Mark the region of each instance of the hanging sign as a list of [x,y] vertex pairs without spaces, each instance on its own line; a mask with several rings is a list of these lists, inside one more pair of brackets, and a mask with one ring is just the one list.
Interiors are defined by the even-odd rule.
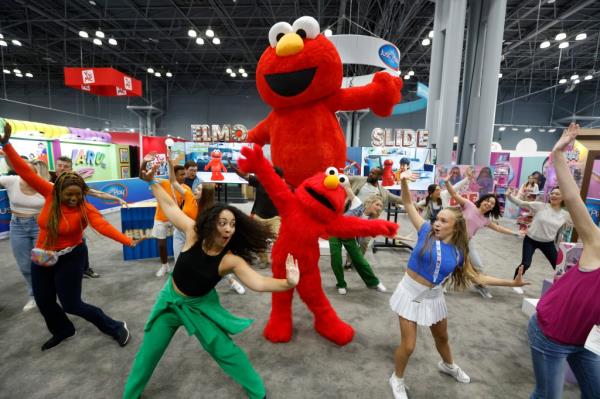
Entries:
[[221,126],[215,124],[211,125],[205,124],[200,124],[198,125],[191,125],[192,141],[197,142],[246,142],[248,130],[244,125],[240,124],[229,125],[228,123]]
[[424,148],[429,146],[429,131],[424,129],[418,129],[416,132],[412,129],[373,128],[371,135],[371,145],[375,147],[419,147]]
[[103,96],[142,96],[142,85],[141,81],[128,76],[121,72],[112,68],[82,68],[64,67],[64,81],[66,86]]

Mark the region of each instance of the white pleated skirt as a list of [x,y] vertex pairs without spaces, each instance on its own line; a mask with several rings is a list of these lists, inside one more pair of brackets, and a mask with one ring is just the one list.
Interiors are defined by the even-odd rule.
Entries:
[[442,285],[438,285],[432,288],[419,283],[412,278],[406,273],[403,278],[399,283],[390,300],[390,306],[392,310],[400,316],[408,320],[415,322],[419,325],[428,327],[446,318],[448,314],[443,291]]

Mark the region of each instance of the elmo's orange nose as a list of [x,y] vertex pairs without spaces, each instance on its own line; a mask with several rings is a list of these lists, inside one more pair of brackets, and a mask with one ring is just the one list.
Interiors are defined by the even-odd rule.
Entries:
[[332,190],[336,189],[338,187],[339,183],[338,177],[335,175],[329,175],[324,179],[324,183],[323,181],[325,187]]
[[304,43],[301,37],[297,34],[292,32],[286,34],[277,42],[276,51],[277,56],[285,57],[297,54],[304,49]]

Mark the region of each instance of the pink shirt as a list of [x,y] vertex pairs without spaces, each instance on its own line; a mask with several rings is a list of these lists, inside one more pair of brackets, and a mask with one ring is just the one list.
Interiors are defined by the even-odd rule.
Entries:
[[463,213],[466,223],[468,238],[471,239],[476,233],[480,229],[490,224],[491,220],[487,217],[481,214],[479,210],[473,202],[467,200],[462,207]]
[[547,337],[561,344],[583,346],[588,335],[595,324],[600,324],[600,268],[593,271],[581,271],[578,267],[574,267],[557,280],[541,299],[537,306],[537,319],[541,330]]

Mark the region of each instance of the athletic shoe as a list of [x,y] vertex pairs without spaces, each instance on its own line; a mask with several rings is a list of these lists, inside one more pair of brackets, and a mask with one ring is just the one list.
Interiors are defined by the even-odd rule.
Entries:
[[461,368],[454,364],[450,368],[444,361],[439,361],[438,365],[438,369],[444,373],[448,374],[454,378],[459,382],[464,383],[470,383],[470,378]]
[[380,282],[375,286],[367,287],[369,288],[377,290],[379,292],[383,292],[381,293],[387,292],[387,288]]
[[74,332],[70,335],[63,337],[52,336],[51,338],[42,345],[41,350],[44,351],[51,349],[55,347],[64,341],[65,341],[71,338],[76,335],[76,331],[72,331]]
[[396,377],[395,373],[393,373],[389,380],[389,383],[392,389],[393,395],[394,395],[394,399],[408,399],[407,393],[406,390],[407,388],[404,383],[404,378],[400,378]]
[[169,264],[163,264],[156,273],[156,277],[162,277],[167,273],[168,273],[170,269]]
[[86,278],[98,278],[101,276],[97,273],[96,273],[91,267],[83,271],[83,277]]
[[234,279],[231,279],[230,282],[230,289],[234,291],[238,294],[241,295],[245,294],[245,289],[239,282]]
[[347,289],[345,288],[337,288],[338,293],[341,295],[346,295],[347,293]]
[[351,261],[349,260],[348,259],[344,265],[344,269],[348,270],[352,268],[352,266],[353,266]]
[[525,294],[524,293],[524,290],[520,287],[512,287],[513,291],[521,295]]
[[23,308],[23,312],[26,312],[35,308],[37,305],[34,299],[32,298],[30,298]]
[[492,299],[493,297],[488,288],[482,285],[475,285],[474,288],[483,298],[488,299]]
[[119,346],[123,347],[126,346],[130,339],[130,333],[127,327],[126,321],[125,323],[124,321],[121,329],[117,334],[117,336],[113,338],[118,342]]

